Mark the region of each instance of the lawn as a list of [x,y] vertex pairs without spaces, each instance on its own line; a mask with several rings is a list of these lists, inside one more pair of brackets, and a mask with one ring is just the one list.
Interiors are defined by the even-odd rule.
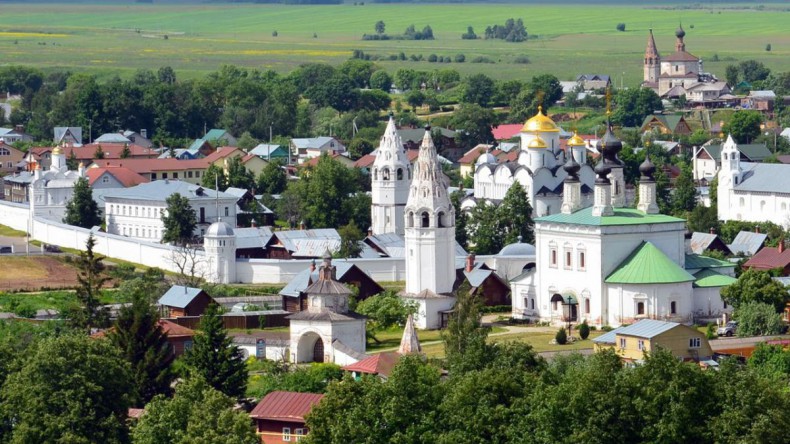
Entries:
[[[687,49],[705,60],[707,68],[722,77],[727,63],[753,57],[775,70],[790,71],[790,33],[785,31],[790,12],[785,4],[767,2],[762,10],[752,3],[747,10],[730,3],[722,8],[711,3],[696,9],[677,9],[664,6],[582,5],[458,4],[384,4],[308,6],[257,4],[88,4],[3,4],[0,20],[0,64],[28,64],[46,68],[59,67],[96,72],[104,76],[130,76],[137,69],[172,65],[181,78],[198,77],[227,63],[286,72],[305,62],[341,63],[357,48],[373,56],[386,56],[397,53],[448,56],[464,53],[468,61],[480,55],[492,59],[496,64],[379,61],[380,65],[391,72],[402,67],[419,69],[456,68],[464,74],[483,72],[500,79],[528,78],[536,74],[553,73],[565,81],[584,71],[610,73],[618,84],[635,85],[642,79],[642,60],[649,27],[653,27],[659,51],[667,55],[674,47],[674,31],[680,19],[685,24]],[[510,43],[499,40],[460,40],[468,25],[482,36],[487,25],[502,24],[509,18],[522,18],[531,39],[522,43]],[[418,30],[430,24],[437,39],[425,41],[362,41],[363,33],[374,34],[374,23],[382,19],[390,36],[400,34],[412,23]],[[518,56],[527,56],[532,63],[524,65],[512,63]],[[626,32],[615,31],[617,23],[626,23]],[[773,51],[764,51],[768,42]],[[720,62],[711,61],[715,53]]]
[[26,233],[24,231],[16,230],[7,226],[3,225],[0,225],[0,236],[17,237],[25,237]]
[[[0,292],[0,312],[13,312],[22,315],[29,315],[40,309],[53,309],[61,312],[68,307],[74,305],[77,301],[76,295],[74,291],[64,290],[49,291],[28,293],[4,293]],[[117,291],[111,290],[103,290],[100,301],[103,304],[119,303]]]

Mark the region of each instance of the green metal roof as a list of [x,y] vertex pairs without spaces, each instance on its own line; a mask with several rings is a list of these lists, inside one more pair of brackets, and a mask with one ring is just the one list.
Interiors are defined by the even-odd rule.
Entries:
[[[738,150],[750,160],[754,162],[758,162],[770,157],[772,153],[765,144],[738,144],[737,146]],[[721,158],[722,145],[709,145],[703,147],[713,159],[718,160]]]
[[737,266],[734,263],[706,256],[694,254],[685,254],[685,267],[687,270],[692,269],[715,268],[731,268]]
[[661,114],[653,114],[645,117],[643,121],[642,127],[644,128],[644,126],[651,122],[654,118],[661,122],[664,126],[672,132],[676,131],[678,124],[685,118],[679,114],[671,114],[667,115]]
[[666,256],[663,252],[650,242],[643,241],[605,280],[606,283],[635,284],[656,284],[677,283],[694,281],[695,278]]
[[588,207],[580,210],[572,214],[567,214],[559,213],[542,217],[536,219],[536,222],[549,222],[567,224],[602,226],[635,225],[685,222],[685,220],[662,214],[645,214],[633,208],[615,208],[613,216],[592,216],[592,207]]
[[697,287],[705,288],[712,287],[722,287],[730,285],[738,280],[734,278],[709,269],[705,269],[693,275],[696,279],[692,286]]

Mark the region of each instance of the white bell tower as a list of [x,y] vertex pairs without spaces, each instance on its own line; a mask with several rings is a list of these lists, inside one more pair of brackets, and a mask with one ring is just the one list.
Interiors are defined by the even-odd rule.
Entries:
[[390,115],[389,121],[380,142],[371,173],[372,185],[371,227],[374,235],[386,233],[395,233],[399,235],[404,235],[404,211],[408,199],[409,183],[412,177],[412,169],[403,147],[403,143],[396,129],[393,116]]
[[426,127],[426,131],[419,150],[419,156],[415,166],[414,177],[410,186],[405,218],[406,274],[406,294],[417,294],[427,289],[434,294],[446,294],[452,292],[455,279],[455,219],[454,208],[447,193],[447,189],[430,132],[430,127]]
[[741,171],[740,164],[740,152],[731,135],[728,135],[726,142],[723,144],[721,152],[721,170],[730,178],[733,185],[739,184],[741,179],[740,175]]

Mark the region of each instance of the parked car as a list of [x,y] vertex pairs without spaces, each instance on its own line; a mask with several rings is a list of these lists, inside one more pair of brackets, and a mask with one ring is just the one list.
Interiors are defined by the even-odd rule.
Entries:
[[60,248],[56,245],[46,244],[44,244],[44,249],[46,252],[57,253],[58,253],[62,252]]
[[737,329],[737,321],[730,321],[717,329],[717,336],[724,336],[731,337],[736,333]]
[[3,245],[4,246],[0,246],[0,254],[10,254],[14,252],[13,246],[9,246]]

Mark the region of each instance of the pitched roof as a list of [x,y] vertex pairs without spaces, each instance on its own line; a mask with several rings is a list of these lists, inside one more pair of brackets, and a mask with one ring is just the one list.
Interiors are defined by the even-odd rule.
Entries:
[[777,268],[783,268],[790,264],[790,249],[784,249],[781,253],[777,247],[765,247],[761,249],[745,263],[742,265],[746,268],[754,268],[763,270],[767,270]]
[[215,140],[220,140],[229,137],[233,137],[229,132],[223,129],[215,129],[217,128],[209,130],[203,137],[202,140],[206,141]]
[[673,132],[676,130],[679,123],[685,120],[683,115],[677,114],[671,114],[667,115],[663,114],[653,114],[645,117],[642,126],[643,127],[653,120],[657,120],[661,122],[667,129]]
[[210,163],[214,163],[218,160],[228,158],[235,155],[244,155],[244,152],[238,148],[229,146],[222,146],[217,148],[214,152],[204,157],[204,160]]
[[96,143],[113,143],[130,144],[131,140],[126,137],[122,134],[118,133],[106,133],[93,140]]
[[374,354],[369,357],[352,364],[343,367],[342,370],[353,372],[383,376],[388,377],[399,360],[401,356],[399,352],[384,352],[380,353]]
[[186,159],[184,160],[172,158],[159,159],[157,158],[137,158],[115,159],[106,159],[94,159],[93,164],[100,167],[113,166],[119,166],[126,167],[139,174],[163,171],[181,171],[199,169],[203,170],[207,168],[209,164],[203,159]]
[[742,178],[741,182],[733,187],[737,191],[742,191],[772,193],[786,193],[790,192],[790,166],[783,164],[777,164],[741,162],[742,174]]
[[667,61],[667,62],[680,61],[695,62],[699,60],[699,58],[685,51],[676,51],[676,52],[665,57],[661,59],[662,62]]
[[685,268],[688,270],[708,268],[732,268],[736,266],[734,263],[706,256],[695,254],[685,254]]
[[683,324],[681,324],[674,322],[669,322],[650,319],[644,319],[618,330],[617,335],[631,336],[650,339]]
[[175,180],[156,180],[152,182],[144,183],[129,188],[115,189],[109,191],[104,194],[105,200],[109,198],[130,199],[152,201],[164,201],[168,197],[176,193],[188,198],[191,201],[211,201],[216,199],[231,200],[235,201],[238,199],[233,195],[203,187],[186,182]]
[[634,284],[657,284],[676,283],[694,281],[694,277],[669,258],[651,242],[644,241],[605,279],[605,283]]
[[600,226],[612,226],[667,223],[671,223],[686,222],[682,219],[660,214],[645,214],[635,209],[625,208],[614,208],[614,215],[610,216],[592,216],[592,207],[588,207],[571,214],[558,213],[553,215],[546,216],[535,219],[536,222],[546,222],[568,224]]
[[332,137],[322,136],[317,137],[309,138],[293,138],[292,142],[295,147],[299,149],[318,149],[329,143],[334,141],[338,145],[334,148],[337,150],[342,150],[344,147],[336,138]]
[[158,323],[169,338],[184,337],[191,337],[197,333],[193,330],[170,321],[162,319],[160,319]]
[[[756,162],[762,161],[771,156],[771,153],[765,144],[738,144],[737,148],[740,153],[751,161]],[[722,145],[719,144],[715,145],[708,145],[701,147],[707,151],[711,158],[718,161],[721,157],[721,153]]]
[[160,305],[179,308],[185,308],[203,291],[199,288],[195,288],[177,285],[174,285],[159,299],[158,304]]
[[149,182],[148,179],[129,169],[124,167],[107,167],[105,168],[100,167],[96,168],[88,168],[85,172],[91,186],[101,177],[106,173],[107,174],[113,177],[125,187],[130,187]]
[[266,395],[256,406],[250,414],[250,418],[273,420],[287,422],[304,422],[304,418],[310,411],[314,405],[321,401],[324,395],[311,393],[302,393],[282,391],[275,391]]
[[718,240],[722,243],[719,245],[724,245],[723,243],[715,233],[693,232],[690,242],[690,250],[696,254],[702,254],[711,247],[713,243]]
[[737,281],[735,278],[722,274],[710,269],[704,269],[694,274],[695,280],[692,287],[708,288],[713,287],[722,287],[730,285]]
[[404,330],[398,352],[402,354],[413,353],[419,353],[423,351],[415,329],[413,313],[407,317],[406,325],[404,326]]
[[495,140],[506,140],[510,139],[514,137],[520,133],[523,126],[523,124],[502,124],[492,128],[492,132]]
[[286,149],[280,145],[276,144],[269,144],[263,143],[258,145],[248,152],[257,156],[268,157],[272,156],[279,157],[287,157],[288,154]]
[[[404,142],[414,142],[418,143],[422,141],[425,134],[425,128],[403,128],[396,131]],[[456,132],[447,128],[439,127],[432,127],[431,132],[439,131],[443,137],[452,138],[456,137]]]
[[616,344],[616,337],[617,333],[625,327],[619,327],[603,334],[593,339],[593,343],[610,344]]
[[740,231],[733,240],[732,244],[728,245],[731,251],[736,254],[740,253],[744,253],[748,255],[754,255],[763,245],[767,239],[767,234],[763,233],[757,233],[746,231]]

